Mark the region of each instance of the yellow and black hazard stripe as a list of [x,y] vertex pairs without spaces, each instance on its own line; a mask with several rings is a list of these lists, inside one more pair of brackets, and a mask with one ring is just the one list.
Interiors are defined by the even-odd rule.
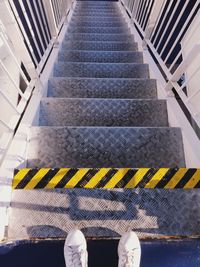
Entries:
[[42,189],[65,188],[89,188],[87,189],[96,188],[104,189],[121,188],[152,188],[175,189],[182,188],[187,189],[196,188],[200,188],[200,169],[174,168],[141,168],[137,169],[127,168],[78,168],[58,168],[54,169],[46,168],[40,169],[27,169],[15,170],[13,182],[13,189]]

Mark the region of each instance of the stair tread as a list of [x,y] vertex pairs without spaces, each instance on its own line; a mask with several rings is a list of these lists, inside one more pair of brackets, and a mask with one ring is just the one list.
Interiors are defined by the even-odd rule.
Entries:
[[124,23],[124,24],[126,23],[124,18],[120,17],[104,17],[100,16],[102,17],[88,16],[76,16],[71,18],[71,23],[76,22],[94,22],[92,23],[101,22],[99,23],[103,22],[120,23]]
[[58,97],[77,97],[112,98],[156,98],[157,94],[156,85],[156,81],[148,79],[137,79],[125,78],[127,79],[119,78],[76,78],[56,77],[52,77],[49,81],[49,86],[48,95]]
[[142,52],[134,51],[98,51],[78,50],[67,50],[63,51],[60,51],[58,55],[58,61],[64,61],[79,62],[83,62],[110,63],[121,63],[132,62],[143,63],[143,57]]
[[[76,189],[55,189],[49,190],[15,190],[12,194],[13,202],[10,208],[12,212],[10,218],[8,235],[11,240],[37,238],[52,238],[59,237],[65,239],[67,233],[77,225],[87,237],[99,237],[118,238],[129,229],[133,229],[142,238],[157,238],[165,236],[177,236],[180,241],[180,236],[193,236],[198,235],[199,231],[200,208],[199,206],[199,190],[187,190],[139,189],[123,190],[116,189],[110,190],[103,190],[95,189],[89,190],[74,188]],[[152,256],[152,253],[147,253],[147,264],[144,266],[149,266],[148,261]],[[183,257],[183,249],[179,256]],[[157,250],[153,248],[156,256]],[[173,259],[174,254],[172,254],[172,263]],[[159,243],[159,247],[163,248]]]
[[70,40],[68,41],[64,41],[62,45],[62,50],[81,50],[100,51],[136,51],[138,50],[138,46],[137,43],[133,42],[109,42],[91,41],[74,41]]
[[59,98],[45,98],[41,100],[40,111],[40,125],[43,126],[124,126],[159,127],[168,126],[167,109],[165,100],[139,100],[117,99],[80,99],[71,98],[73,99]]
[[134,41],[134,36],[130,34],[122,34],[118,33],[114,34],[108,34],[90,33],[67,33],[65,36],[64,42],[66,40],[80,40],[91,41],[89,40],[96,41],[113,41],[111,42],[118,41]]
[[69,32],[67,33],[74,33],[78,32],[83,33],[105,33],[109,34],[122,33],[130,33],[130,29],[126,27],[87,27],[81,26],[79,27],[69,27],[67,31]]
[[48,167],[52,168],[56,167],[92,167],[96,168],[101,167],[114,167],[118,168],[123,167],[161,167],[185,167],[182,143],[181,131],[179,128],[157,127],[76,127],[57,127],[41,126],[39,127],[32,127],[28,151],[28,167],[32,168],[36,167],[41,168]]
[[80,77],[103,78],[149,78],[149,69],[147,64],[133,63],[106,63],[108,64],[100,63],[96,63],[80,62],[82,63],[76,62],[59,62],[55,64],[54,69],[54,76],[65,77]]
[[105,21],[100,22],[96,21],[97,22],[93,21],[89,21],[73,22],[74,21],[70,22],[70,27],[121,27],[119,28],[123,27],[127,27],[125,23],[123,22],[103,22]]

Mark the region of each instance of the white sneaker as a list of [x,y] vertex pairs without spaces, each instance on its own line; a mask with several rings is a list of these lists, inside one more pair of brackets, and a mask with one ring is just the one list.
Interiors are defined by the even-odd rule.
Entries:
[[64,247],[64,255],[65,259],[66,267],[87,267],[88,263],[88,257],[86,240],[83,234],[80,230],[74,230],[70,232],[69,233],[66,239]]
[[119,242],[118,249],[118,254],[119,258],[118,267],[138,267],[140,266],[141,250],[140,242],[137,236],[134,232],[130,231],[132,232],[125,233],[121,238]]

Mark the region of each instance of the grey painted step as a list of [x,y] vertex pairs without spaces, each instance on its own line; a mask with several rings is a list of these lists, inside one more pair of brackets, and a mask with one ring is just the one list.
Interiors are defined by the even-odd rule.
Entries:
[[114,22],[116,21],[112,22],[113,21],[109,22],[105,21],[98,22],[100,21],[83,21],[77,22],[79,21],[75,22],[71,21],[70,23],[70,27],[123,27],[128,26],[124,23],[126,22]]
[[128,99],[126,98],[133,99],[154,99],[157,97],[156,82],[155,80],[145,79],[115,79],[109,78],[105,79],[101,78],[94,78],[96,79],[91,78],[87,79],[88,78],[67,78],[56,77],[50,78],[48,86],[48,96],[56,97],[81,98],[121,98]]
[[64,41],[62,44],[62,50],[81,50],[100,51],[136,51],[138,50],[138,46],[137,43],[133,42],[105,42],[87,41],[75,41],[72,40],[68,41]]
[[119,41],[119,42],[121,41],[125,42],[134,41],[134,36],[129,34],[106,34],[82,33],[72,33],[74,34],[67,33],[65,36],[65,40],[82,41],[112,41],[110,42]]
[[112,34],[121,33],[126,34],[130,34],[130,30],[126,27],[100,27],[102,28],[96,27],[69,27],[67,31],[69,33],[97,33]]
[[66,51],[60,51],[58,56],[58,60],[61,61],[82,62],[88,62],[109,63],[143,63],[143,57],[142,52],[130,52],[124,51],[126,52],[120,51],[115,52],[111,51],[68,51],[64,50]]
[[52,98],[45,98],[41,100],[40,111],[40,125],[43,126],[117,126],[152,127],[163,127],[168,126],[167,109],[165,100],[139,100],[117,99],[80,99]]
[[114,167],[118,168],[123,167],[157,167],[185,167],[181,130],[178,128],[153,128],[99,127],[32,127],[27,155],[28,161],[27,167],[34,168],[41,168],[48,167],[52,168],[59,167],[110,167]]
[[100,63],[71,63],[59,62],[55,64],[54,69],[54,76],[59,77],[77,77],[100,78],[149,78],[149,68],[147,64],[129,63],[106,63],[108,64]]

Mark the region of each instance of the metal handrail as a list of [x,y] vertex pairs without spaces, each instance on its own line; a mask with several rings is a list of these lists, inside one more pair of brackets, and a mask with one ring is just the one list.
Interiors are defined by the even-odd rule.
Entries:
[[[0,66],[6,78],[13,87],[13,93],[16,99],[15,103],[10,99],[10,95],[6,90],[2,91],[0,87],[0,95],[6,104],[13,109],[13,114],[11,111],[11,116],[8,120],[0,119],[0,126],[5,129],[4,133],[8,133],[7,141],[4,142],[3,148],[0,146],[0,166],[1,166],[11,144],[16,128],[19,123],[34,89],[35,85],[40,81],[40,73],[53,47],[59,32],[65,20],[65,18],[72,4],[72,0],[61,1],[53,0],[57,2],[59,9],[59,15],[57,18],[57,25],[55,21],[56,14],[52,7],[52,0],[46,1],[44,0],[37,3],[33,1],[32,5],[28,0],[26,4],[22,0],[14,1],[7,0],[3,4],[4,11],[0,11],[6,13],[6,20],[5,16],[1,16],[3,21],[0,20],[0,39],[6,52],[6,56],[12,59],[14,63],[13,67],[18,71],[18,79],[14,78],[11,69],[9,69],[4,61],[4,54],[2,60],[0,57]],[[26,88],[20,89],[19,78],[20,76],[24,80]],[[19,50],[22,54],[15,50],[14,41],[19,40]],[[15,36],[13,36],[13,32],[10,28],[11,24],[14,28]],[[20,10],[22,10],[24,18],[21,17]],[[11,126],[11,117],[15,116],[13,121]],[[39,40],[40,44],[36,42]],[[10,18],[10,23],[8,22]]]
[[[191,19],[196,17],[200,15],[197,11],[200,5],[200,0],[195,1],[193,6],[189,11],[188,7],[189,1],[186,1],[184,5],[181,6],[181,10],[177,15],[178,6],[180,6],[181,0],[173,0],[167,3],[167,1],[163,1],[163,5],[157,15],[157,19],[155,21],[153,26],[151,22],[152,21],[148,21],[146,31],[143,30],[137,14],[139,14],[142,4],[145,0],[130,0],[129,2],[121,0],[126,10],[129,14],[131,18],[137,29],[143,37],[143,42],[149,50],[150,49],[163,71],[165,75],[166,80],[166,86],[165,88],[168,95],[171,90],[175,89],[178,94],[192,117],[200,128],[200,118],[199,113],[200,113],[192,103],[192,101],[196,95],[200,92],[200,88],[193,93],[188,97],[183,91],[184,88],[188,86],[188,84],[192,79],[195,74],[199,69],[197,66],[193,71],[193,73],[182,83],[184,84],[179,84],[179,81],[182,75],[187,72],[188,67],[193,66],[193,63],[196,57],[200,55],[200,44],[194,44],[190,51],[185,58],[182,59],[182,62],[176,63],[182,55],[182,50],[178,51],[176,55],[174,51],[176,46],[180,41],[184,34],[190,30],[192,24]],[[171,37],[176,33],[176,39],[165,56],[165,58],[162,57],[163,53],[165,50],[171,39]],[[177,31],[177,26],[185,12],[187,12],[187,15],[180,31]],[[170,32],[164,43],[163,38],[165,35],[171,22],[176,15],[175,21],[173,25],[170,29]],[[130,11],[130,5],[134,1],[135,10]],[[174,57],[170,64],[167,64],[172,54],[174,52]],[[174,5],[173,11],[169,15],[168,13],[170,9]],[[146,34],[148,31],[148,25],[149,25],[151,32],[150,34]],[[154,16],[152,7],[150,17]],[[160,0],[154,0],[154,7],[156,7],[156,2]],[[148,15],[146,11],[146,14],[142,14],[143,17]],[[168,14],[168,22],[166,20]],[[165,8],[166,12],[163,14]],[[159,35],[159,42],[157,39]],[[164,26],[164,28],[161,33],[161,31]]]

